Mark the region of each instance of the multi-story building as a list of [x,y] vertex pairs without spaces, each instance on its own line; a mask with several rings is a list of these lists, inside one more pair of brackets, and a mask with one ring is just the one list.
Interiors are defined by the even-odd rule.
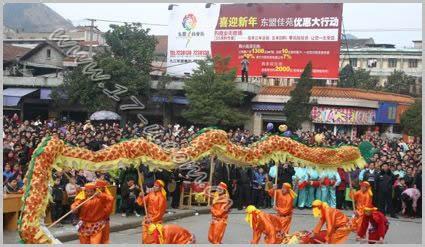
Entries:
[[414,90],[419,94],[420,90],[420,86],[422,79],[422,41],[413,41],[414,46],[410,48],[395,48],[395,46],[390,44],[374,44],[373,40],[369,39],[369,42],[365,42],[348,45],[348,48],[343,44],[341,48],[340,59],[340,70],[350,62],[354,69],[362,68],[370,71],[370,75],[378,78],[381,86],[385,86],[390,75],[396,70],[405,72],[408,75],[415,77],[417,82],[417,86]]
[[[60,85],[63,81],[61,70],[72,66],[73,57],[68,57],[56,47],[55,42],[38,41],[32,49],[23,48],[26,42],[14,42],[10,40],[4,44],[4,90],[6,110],[20,112],[24,118],[30,118],[39,115],[43,117],[59,117],[64,113],[52,108],[50,94],[52,88]],[[350,133],[354,136],[358,133],[370,129],[378,128],[383,132],[399,132],[400,115],[415,101],[412,97],[401,95],[377,92],[372,93],[363,90],[331,87],[316,87],[312,93],[312,103],[314,107],[312,114],[312,122],[303,124],[304,129],[319,129],[324,127],[338,131]],[[253,130],[257,134],[261,132],[269,121],[278,124],[286,122],[283,112],[284,105],[289,98],[289,92],[293,89],[294,79],[256,78],[247,83],[236,81],[237,87],[246,93],[249,103],[240,108],[252,117],[243,125],[247,129]],[[393,72],[386,68],[394,66],[410,75],[420,78],[420,73],[422,66],[420,42],[416,42],[414,48],[408,49],[397,49],[391,46],[381,47],[373,47],[374,43],[372,39],[357,40],[347,44],[352,64],[355,68],[363,67],[371,70],[371,74],[385,78]],[[172,78],[171,82],[165,88],[167,96],[154,93],[143,111],[143,115],[151,122],[183,122],[181,112],[186,108],[189,102],[185,96],[184,87],[184,78]],[[168,40],[168,36],[157,36],[158,43],[155,52],[156,61],[152,63],[152,86],[153,92],[159,91],[158,80],[166,70],[167,64],[166,60]],[[72,106],[67,115],[75,120],[88,113],[82,106]],[[344,55],[347,50],[342,44],[341,53],[341,67],[348,63],[348,54]],[[357,116],[348,118],[343,116]],[[26,73],[15,74],[21,71]],[[376,59],[371,62],[367,62],[372,59]]]
[[[57,35],[58,38],[52,38],[50,37],[53,32],[38,32],[34,33],[26,32],[17,32],[9,28],[5,27],[7,29],[3,32],[4,42],[18,44],[32,44],[41,42],[47,39],[54,41],[59,40],[60,35]],[[67,35],[71,40],[81,42],[82,45],[90,45],[90,36],[91,26],[79,26],[74,29],[66,30],[65,35]],[[101,31],[96,27],[93,27],[92,44],[94,46],[102,46],[107,45]]]

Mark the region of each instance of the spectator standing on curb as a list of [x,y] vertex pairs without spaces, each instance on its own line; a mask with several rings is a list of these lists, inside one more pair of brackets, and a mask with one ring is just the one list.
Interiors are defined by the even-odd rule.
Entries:
[[[61,184],[60,186],[61,180],[58,176],[54,181],[54,184],[52,188],[52,192],[53,202],[51,216],[52,216],[52,220],[55,221],[59,219],[62,216],[63,212],[63,197],[64,193]],[[59,223],[55,226],[60,227],[63,225]]]
[[390,171],[387,163],[384,163],[381,168],[381,170],[378,176],[376,181],[377,185],[378,201],[378,207],[381,212],[385,214],[389,214],[393,218],[398,218],[394,213],[392,205],[392,196],[393,186],[395,179],[395,178],[391,171]]

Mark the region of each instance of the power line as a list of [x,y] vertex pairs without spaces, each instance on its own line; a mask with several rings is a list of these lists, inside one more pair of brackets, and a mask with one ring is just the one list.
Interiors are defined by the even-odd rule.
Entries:
[[396,29],[346,29],[347,32],[413,32],[422,31],[422,29],[420,28],[398,28]]
[[[94,20],[102,22],[120,23],[124,23],[122,24],[129,23],[139,23],[143,25],[158,26],[169,26],[166,24],[151,23],[135,22],[133,20],[133,22],[112,20],[98,19],[94,19]],[[90,19],[85,19],[88,20],[92,20]]]
[[[346,35],[345,24],[344,26],[344,21],[342,21],[342,28],[343,34],[343,38],[345,41],[346,49],[348,57],[348,61],[349,63],[350,69],[353,69],[352,62],[350,58],[350,56],[348,42]],[[354,85],[356,85],[356,79],[357,78],[353,77],[354,81]],[[343,63],[344,59],[343,61],[340,62]],[[341,66],[342,68],[342,63]]]
[[[405,28],[401,27],[399,28],[373,28],[367,29],[369,28],[350,29],[346,29],[347,32],[415,32],[422,31],[422,28]],[[98,19],[94,19],[94,20],[103,22],[118,23],[139,23],[143,25],[158,26],[170,26],[167,24],[153,23],[149,23],[130,21],[122,21],[114,20]],[[89,19],[84,19],[87,20],[91,20]]]

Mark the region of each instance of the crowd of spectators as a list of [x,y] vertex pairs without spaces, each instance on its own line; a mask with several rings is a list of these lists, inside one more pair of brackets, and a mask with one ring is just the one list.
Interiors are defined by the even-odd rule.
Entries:
[[[378,151],[373,156],[365,169],[358,169],[350,173],[340,170],[341,182],[337,187],[336,191],[344,191],[349,188],[347,176],[350,176],[353,188],[359,188],[359,181],[367,181],[371,183],[374,194],[374,203],[382,211],[396,217],[397,214],[412,217],[421,215],[421,210],[422,147],[420,138],[408,144],[401,139],[388,139],[373,131],[352,139],[347,133],[335,133],[327,130],[321,130],[325,137],[320,145],[336,147],[343,144],[356,145],[363,141],[369,141]],[[44,137],[51,135],[56,135],[71,145],[87,148],[96,151],[124,140],[139,137],[152,138],[146,132],[141,124],[128,123],[123,126],[116,122],[64,122],[51,120],[43,121],[38,119],[21,121],[18,116],[11,117],[3,116],[3,149],[4,159],[3,170],[4,192],[8,194],[15,193],[22,193],[23,179],[33,152]],[[134,164],[126,169],[120,168],[116,174],[75,170],[53,171],[52,199],[53,197],[52,216],[55,220],[68,211],[70,205],[78,192],[87,182],[103,179],[116,186],[119,199],[118,211],[124,216],[134,215],[139,216],[143,214],[143,210],[134,202],[141,189],[148,190],[156,179],[162,179],[176,189],[169,193],[172,208],[178,208],[180,200],[180,188],[194,179],[187,168],[176,169],[170,172],[157,170],[151,171],[145,164]],[[268,175],[274,164],[243,169],[216,160],[215,170],[212,177],[214,185],[222,181],[228,184],[230,194],[236,208],[241,209],[252,203],[261,208],[272,208],[272,200],[264,189],[274,180]],[[174,142],[179,147],[187,146],[200,128],[193,126],[170,125],[158,127],[153,140],[159,144]],[[264,137],[264,133],[257,137],[245,129],[227,130],[229,140],[240,145],[248,146]],[[288,182],[293,183],[292,179],[294,167],[290,164],[279,164],[278,175],[278,183]],[[316,145],[314,136],[317,132],[305,132],[297,131],[298,140],[308,145]],[[206,158],[196,164],[208,175],[210,158]],[[339,199],[336,207],[346,209],[350,207],[351,202]],[[76,225],[77,219],[72,215],[68,220]],[[141,178],[143,188],[139,188]]]

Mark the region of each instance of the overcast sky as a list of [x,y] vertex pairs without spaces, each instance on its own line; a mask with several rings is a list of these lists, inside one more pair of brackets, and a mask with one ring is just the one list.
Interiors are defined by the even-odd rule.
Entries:
[[[390,43],[395,44],[399,47],[412,47],[412,40],[422,40],[422,8],[421,3],[345,3],[343,10],[343,15],[346,32],[354,35],[359,38],[366,38],[373,37],[376,43]],[[121,21],[151,23],[168,25],[168,3],[121,3],[117,4],[107,3],[47,3],[47,5],[64,17],[72,21],[74,25],[87,25],[90,23],[85,18],[90,18]],[[167,26],[151,26],[152,34],[163,35],[167,34]],[[407,29],[420,29],[420,31],[364,31],[364,29],[370,30]],[[111,23],[105,22],[97,22],[96,24],[102,31],[106,31]],[[204,7],[206,4],[191,4],[195,6]],[[348,31],[360,29],[362,31]]]

